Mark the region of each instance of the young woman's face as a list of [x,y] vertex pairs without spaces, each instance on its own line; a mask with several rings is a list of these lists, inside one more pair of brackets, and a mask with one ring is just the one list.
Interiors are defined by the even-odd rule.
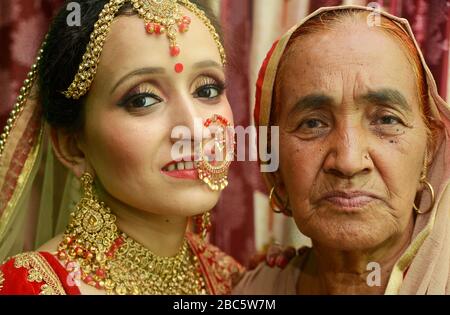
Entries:
[[[81,144],[88,164],[94,172],[106,200],[113,199],[134,208],[157,214],[190,216],[211,209],[217,202],[220,193],[212,191],[195,176],[195,171],[185,171],[193,168],[193,162],[177,163],[178,172],[168,165],[175,159],[191,159],[191,155],[180,153],[174,157],[172,153],[173,144],[182,141],[189,148],[194,141],[194,118],[205,120],[215,114],[220,114],[232,123],[232,112],[224,91],[225,77],[218,48],[206,26],[193,14],[183,8],[183,13],[193,19],[188,33],[176,34],[181,51],[180,56],[172,57],[169,52],[169,42],[166,35],[151,35],[146,33],[144,21],[137,16],[121,16],[114,21],[103,49],[96,76],[86,101],[85,124]],[[177,126],[185,126],[191,131],[192,137],[173,137],[172,130]],[[176,63],[181,63],[185,68],[180,74],[175,71]]]

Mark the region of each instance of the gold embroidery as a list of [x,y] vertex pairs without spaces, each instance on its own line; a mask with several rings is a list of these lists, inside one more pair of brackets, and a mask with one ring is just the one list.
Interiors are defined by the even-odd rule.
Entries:
[[57,295],[57,294],[53,289],[52,287],[47,284],[45,284],[41,286],[41,290],[40,295]]
[[5,279],[4,278],[3,273],[0,269],[0,292],[3,288],[3,284]]
[[203,272],[207,275],[208,288],[211,294],[230,294],[233,284],[237,278],[240,278],[244,271],[244,268],[232,258],[221,251],[216,247],[207,243],[194,234],[188,233],[189,239],[192,247],[196,252],[199,258],[203,263],[204,268]]
[[[41,150],[44,128],[41,128],[39,132],[38,138],[32,148],[25,162],[22,170],[17,180],[17,184],[14,188],[13,194],[7,203],[3,212],[0,216],[0,239],[4,239],[8,231],[14,215],[17,211],[17,205],[19,202],[21,196],[23,196],[26,184],[31,176],[36,164],[40,164],[37,161]],[[7,174],[0,174],[0,178],[4,178]],[[35,115],[34,111],[31,115]]]
[[58,277],[53,270],[46,260],[39,253],[32,252],[20,254],[14,257],[15,261],[14,264],[15,268],[26,268],[28,271],[28,275],[27,280],[30,282],[45,282],[41,287],[40,295],[45,295],[49,294],[56,295],[66,295],[65,291]]
[[30,269],[28,273],[28,281],[31,282],[42,282],[43,280],[42,276],[38,270],[36,269]]

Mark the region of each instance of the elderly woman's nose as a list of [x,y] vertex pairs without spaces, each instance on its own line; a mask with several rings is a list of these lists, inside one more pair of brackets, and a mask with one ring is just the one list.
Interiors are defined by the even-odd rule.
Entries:
[[325,157],[324,168],[325,172],[344,177],[352,177],[364,173],[370,172],[373,166],[369,153],[369,149],[367,139],[363,131],[356,127],[349,127],[340,132],[336,132],[330,140],[326,158]]

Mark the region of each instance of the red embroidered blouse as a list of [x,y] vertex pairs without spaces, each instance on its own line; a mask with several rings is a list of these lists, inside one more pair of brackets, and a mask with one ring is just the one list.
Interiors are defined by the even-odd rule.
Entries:
[[[36,295],[40,294],[47,295],[77,295],[81,294],[79,289],[72,276],[53,254],[46,252],[30,252],[17,255],[10,259],[0,266],[0,295],[10,295],[14,294],[25,295]],[[201,270],[206,282],[207,288],[209,294],[229,294],[235,281],[243,274],[244,268],[231,257],[227,255],[214,246],[205,242],[196,235],[189,233],[187,237],[190,246],[193,252],[199,259]]]

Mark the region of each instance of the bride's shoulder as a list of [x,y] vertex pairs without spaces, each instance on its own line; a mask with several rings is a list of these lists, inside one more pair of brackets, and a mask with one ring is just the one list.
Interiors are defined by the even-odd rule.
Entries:
[[0,295],[8,295],[12,294],[25,295],[46,295],[48,294],[52,295],[77,294],[77,289],[74,287],[69,274],[54,255],[57,248],[56,238],[45,244],[36,251],[27,252],[21,253],[9,258],[0,265]]
[[55,269],[57,262],[51,253],[45,252],[25,252],[7,259],[0,267],[0,294],[24,294],[28,295],[49,294],[65,294],[64,288]]
[[48,241],[42,245],[36,250],[39,252],[56,252],[58,248],[59,243],[62,241],[64,235],[60,234]]

